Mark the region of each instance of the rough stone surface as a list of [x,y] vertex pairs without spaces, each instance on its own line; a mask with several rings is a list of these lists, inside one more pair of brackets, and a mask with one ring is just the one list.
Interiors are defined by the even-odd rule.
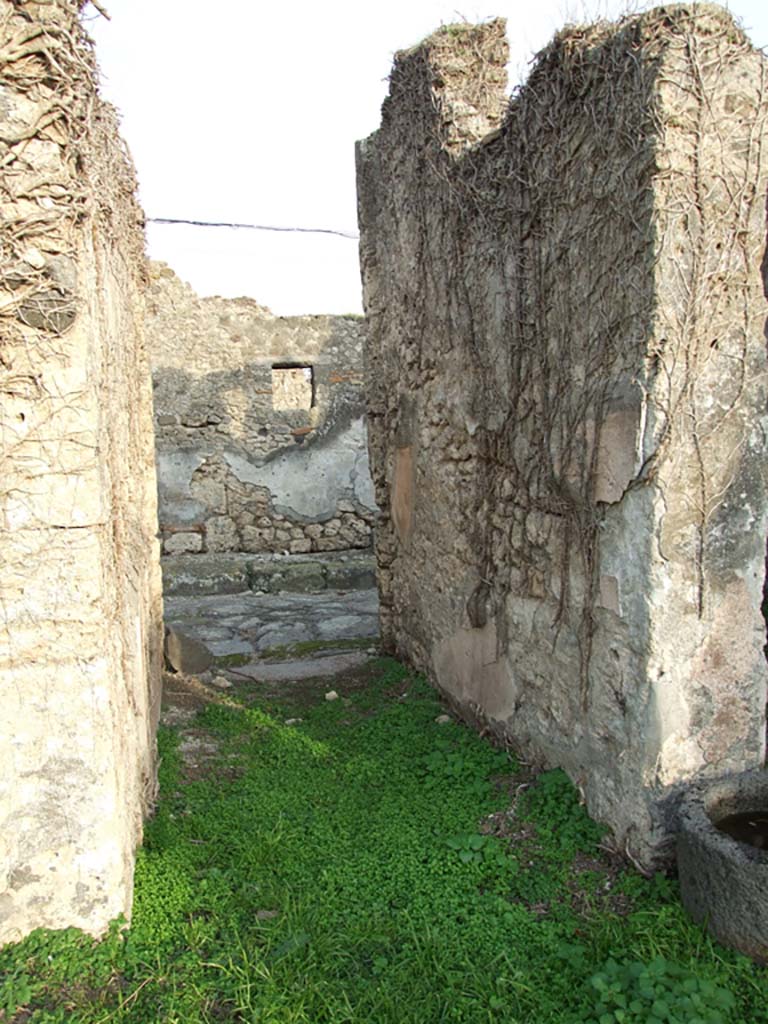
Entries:
[[238,674],[259,682],[274,682],[315,678],[332,677],[365,664],[369,657],[367,653],[360,651],[334,652],[324,656],[306,657],[299,659],[274,662],[252,662],[238,670]]
[[680,829],[677,840],[678,870],[682,901],[693,919],[707,928],[717,940],[763,962],[768,960],[768,851],[737,841],[716,828],[715,823],[732,814],[755,811],[768,815],[768,774],[764,771],[752,771],[696,786],[683,798],[679,815]]
[[[164,648],[166,660],[174,671],[186,674],[197,674],[207,671],[213,663],[213,653],[203,642],[178,630],[167,628]],[[228,643],[227,638],[221,642]]]
[[720,7],[676,5],[607,25],[567,29],[540,55],[527,84],[510,103],[504,93],[507,48],[503,22],[447,27],[396,59],[379,131],[357,147],[362,272],[369,337],[367,374],[372,472],[382,517],[377,536],[383,644],[427,672],[465,714],[521,748],[531,760],[564,767],[585,792],[589,808],[643,864],[655,864],[670,855],[675,795],[684,780],[759,765],[764,753],[766,673],[761,597],[765,556],[766,308],[760,269],[765,250],[766,62]]
[[326,581],[328,588],[334,590],[347,590],[368,589],[376,586],[375,564],[373,558],[359,557],[343,561],[330,561],[324,562]]
[[353,316],[276,317],[250,299],[200,298],[163,264],[151,264],[147,327],[153,368],[160,517],[164,552],[306,552],[369,548],[376,509],[369,469],[362,389],[364,322]]
[[[251,654],[254,660],[270,657],[275,648],[310,641],[322,641],[314,656],[325,657],[325,651],[334,641],[341,641],[338,649],[343,650],[343,641],[368,637],[375,638],[378,634],[378,597],[375,589],[345,593],[326,590],[317,594],[295,594],[287,593],[259,595],[248,592],[230,596],[210,595],[166,597],[166,617],[171,629],[204,642],[218,656],[234,653]],[[250,674],[248,666],[238,666],[236,672]]]
[[220,554],[186,555],[162,558],[164,590],[167,595],[217,594],[236,593],[249,589],[255,592],[276,593],[287,591],[311,592],[326,590],[364,590],[376,587],[374,556],[369,552],[330,553],[320,560],[317,556],[295,555],[250,555],[232,552]]
[[173,555],[192,553],[201,551],[203,546],[202,537],[199,533],[187,532],[179,532],[172,534],[165,539],[164,548],[166,554]]
[[141,212],[133,198],[135,178],[118,137],[114,112],[97,98],[91,49],[77,21],[77,2],[20,3],[0,0],[4,53],[0,66],[0,197],[3,226],[0,247],[0,548],[0,943],[17,940],[34,928],[79,927],[98,934],[119,914],[130,916],[135,848],[141,842],[143,814],[152,806],[156,785],[155,729],[159,710],[162,646],[160,585],[150,379],[143,334],[145,269]]

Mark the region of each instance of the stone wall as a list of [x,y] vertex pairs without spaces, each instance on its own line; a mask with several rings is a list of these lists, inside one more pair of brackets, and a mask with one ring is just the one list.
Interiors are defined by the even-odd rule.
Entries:
[[161,531],[165,554],[236,551],[306,553],[370,547],[375,506],[368,462],[362,386],[363,320],[352,316],[277,317],[250,299],[200,298],[164,264],[152,264],[147,326],[153,369]]
[[115,114],[96,95],[91,49],[81,30],[75,0],[0,0],[0,197],[3,223],[0,298],[0,540],[3,564],[0,585],[0,941],[16,940],[33,928],[77,926],[98,934],[118,913],[130,914],[135,846],[142,840],[142,816],[152,805],[155,789],[155,731],[160,699],[161,610],[149,369],[143,343],[143,219],[134,199],[134,175],[118,139]]
[[540,764],[563,766],[582,789],[592,814],[612,827],[618,844],[648,866],[668,856],[676,798],[685,780],[760,765],[764,756],[766,676],[761,598],[765,556],[766,306],[760,269],[766,242],[766,62],[721,8],[679,4],[619,22],[564,30],[540,55],[527,83],[509,104],[504,96],[507,47],[502,23],[442,28],[420,46],[397,56],[379,131],[357,148],[361,260],[369,333],[368,380],[372,470],[382,517],[377,540],[384,644],[426,671],[463,712]]

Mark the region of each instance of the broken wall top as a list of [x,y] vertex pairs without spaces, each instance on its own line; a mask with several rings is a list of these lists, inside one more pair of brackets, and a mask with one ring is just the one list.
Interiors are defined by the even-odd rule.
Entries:
[[362,317],[353,315],[327,315],[277,316],[251,298],[200,297],[165,264],[153,260],[149,265],[150,286],[148,296],[148,338],[152,365],[155,370],[175,370],[199,373],[233,370],[245,364],[291,362],[323,363],[354,371],[361,361],[365,324]]
[[[712,3],[680,4],[655,7],[645,13],[627,16],[616,22],[603,21],[566,26],[537,54],[529,75],[510,98],[507,94],[509,48],[506,36],[506,19],[500,17],[478,25],[461,23],[441,27],[419,44],[395,54],[388,97],[383,102],[381,128],[370,137],[388,133],[395,123],[407,121],[414,145],[422,145],[421,133],[455,155],[480,141],[493,142],[497,128],[508,132],[516,127],[515,120],[529,102],[540,103],[559,75],[569,77],[571,97],[587,101],[591,85],[611,67],[616,74],[615,92],[619,94],[630,66],[641,60],[653,73],[645,80],[649,86],[669,48],[679,46],[679,40],[691,31],[700,38],[724,36],[737,48],[758,53],[728,10]],[[635,92],[635,102],[643,102],[649,95]]]
[[[418,47],[397,54],[379,131],[358,146],[359,217],[379,229],[377,252],[361,241],[362,270],[384,262],[401,298],[395,309],[378,273],[368,274],[366,312],[372,326],[381,315],[414,349],[408,368],[425,359],[430,342],[409,309],[428,303],[448,337],[471,329],[471,279],[491,270],[499,315],[490,329],[475,333],[477,378],[454,383],[456,417],[498,432],[505,421],[504,407],[531,406],[527,432],[535,434],[539,469],[529,481],[540,500],[548,492],[551,508],[616,499],[639,474],[650,475],[676,429],[683,429],[692,388],[677,360],[673,375],[657,374],[673,333],[687,345],[695,324],[685,312],[688,266],[679,254],[688,246],[714,297],[725,274],[744,278],[744,265],[760,265],[760,224],[764,214],[755,181],[760,132],[751,127],[765,117],[762,83],[767,64],[726,12],[715,5],[672,5],[618,22],[564,29],[541,53],[527,81],[509,103],[503,95],[507,52],[503,22],[442,28]],[[660,394],[651,428],[630,468],[599,467],[599,425],[612,410],[640,409],[645,392]],[[421,269],[452,244],[457,272],[451,281],[425,280]],[[730,305],[712,299],[707,314],[714,335],[729,334]],[[388,219],[388,204],[405,211],[423,209],[420,226]],[[520,248],[516,266],[495,253],[491,238]],[[704,202],[721,205],[720,224],[697,213]],[[735,218],[729,230],[739,244],[723,244],[723,210]],[[745,172],[742,157],[749,146],[756,152],[752,170]],[[722,178],[731,174],[740,186],[729,198]],[[707,175],[707,193],[696,195],[693,182]],[[390,195],[375,186],[381,176],[391,179]],[[759,278],[751,278],[750,293],[758,298]],[[553,279],[544,295],[539,284],[550,273]],[[380,394],[374,379],[372,402]]]

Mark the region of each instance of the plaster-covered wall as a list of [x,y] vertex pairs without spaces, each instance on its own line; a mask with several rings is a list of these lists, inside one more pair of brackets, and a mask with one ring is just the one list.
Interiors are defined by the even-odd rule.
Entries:
[[4,45],[0,84],[0,193],[3,223],[0,289],[0,675],[0,942],[18,939],[33,928],[77,926],[98,934],[118,914],[130,915],[135,848],[142,838],[142,815],[152,806],[155,790],[155,732],[160,700],[161,608],[149,368],[143,343],[143,217],[134,199],[135,177],[118,138],[114,112],[96,97],[92,53],[80,27],[75,0],[0,0]]
[[232,551],[297,553],[370,547],[375,505],[368,463],[362,378],[363,319],[357,317],[329,316],[277,317],[251,299],[200,298],[165,265],[152,263],[147,327],[152,353],[161,529],[167,554]]
[[358,176],[362,271],[369,338],[367,378],[373,478],[382,515],[377,541],[384,643],[424,669],[461,709],[541,763],[564,766],[583,789],[591,811],[638,860],[651,865],[667,855],[677,793],[683,780],[761,764],[764,752],[766,677],[761,599],[765,553],[766,307],[760,269],[766,242],[766,62],[720,7],[679,5],[609,24],[567,29],[540,55],[527,83],[509,105],[504,94],[507,50],[503,22],[447,27],[396,59],[380,130],[358,147]]

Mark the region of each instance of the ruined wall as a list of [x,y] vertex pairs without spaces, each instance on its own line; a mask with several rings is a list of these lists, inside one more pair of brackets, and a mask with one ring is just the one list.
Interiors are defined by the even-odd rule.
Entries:
[[762,764],[764,749],[766,676],[760,608],[765,545],[765,302],[760,270],[766,242],[766,62],[721,8],[679,5],[611,24],[566,30],[540,55],[527,83],[508,106],[504,97],[506,48],[503,23],[447,27],[396,59],[380,130],[357,148],[361,258],[369,336],[368,379],[372,469],[382,520],[377,541],[384,643],[425,670],[464,711],[541,763],[564,766],[585,792],[589,808],[636,858],[648,864],[666,857],[679,785],[688,778]]
[[153,369],[160,517],[165,554],[236,551],[297,553],[370,547],[375,506],[368,462],[362,386],[363,319],[357,317],[327,316],[277,317],[250,299],[200,298],[163,264],[152,264],[147,326]]
[[134,174],[118,139],[114,112],[96,97],[92,53],[79,25],[75,0],[0,0],[0,191],[3,226],[0,271],[0,701],[0,942],[15,940],[33,928],[78,926],[96,934],[120,913],[130,914],[134,855],[155,790],[155,730],[159,708],[161,617],[150,381],[143,341],[143,218],[134,198]]

